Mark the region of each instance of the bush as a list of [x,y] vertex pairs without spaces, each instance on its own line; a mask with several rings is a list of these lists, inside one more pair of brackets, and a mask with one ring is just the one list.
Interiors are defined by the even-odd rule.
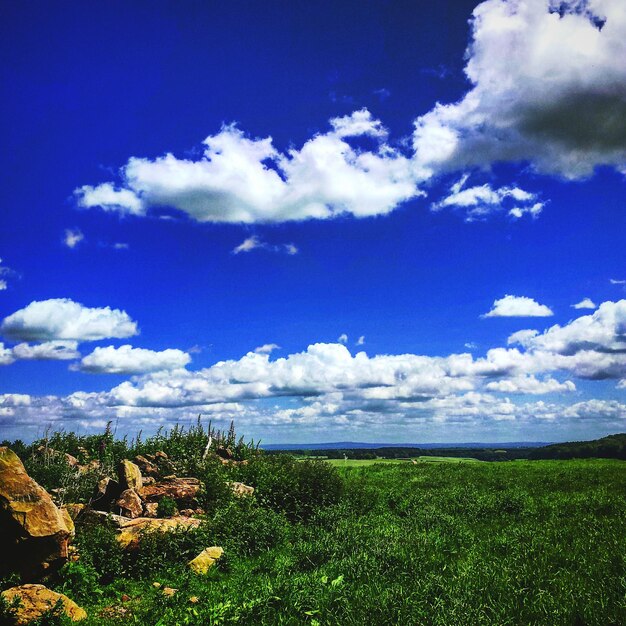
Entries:
[[260,507],[250,498],[245,498],[238,501],[234,501],[227,507],[218,511],[211,524],[214,530],[214,537],[217,543],[225,548],[227,554],[234,554],[238,556],[250,556],[273,548],[282,543],[286,538],[289,530],[289,525],[284,515],[269,509]]
[[165,496],[158,502],[157,509],[157,517],[162,518],[172,517],[178,513],[177,505],[175,500],[169,496]]
[[124,575],[124,552],[117,540],[115,531],[104,524],[77,526],[76,542],[81,558],[81,563],[86,567],[92,567],[101,583],[108,583]]
[[287,455],[277,455],[275,456],[260,456],[248,465],[237,467],[239,478],[247,484],[254,486],[259,503],[267,507],[284,512],[290,521],[304,521],[309,519],[318,508],[333,505],[341,498],[343,482],[336,469],[326,461],[314,460],[298,461]]

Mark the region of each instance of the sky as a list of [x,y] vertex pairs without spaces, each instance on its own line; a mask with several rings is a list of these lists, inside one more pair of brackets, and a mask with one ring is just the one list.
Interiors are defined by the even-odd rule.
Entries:
[[4,2],[0,8],[0,133],[0,439],[34,439],[52,428],[95,434],[112,419],[118,434],[150,433],[201,418],[223,427],[233,419],[238,432],[268,444],[342,441],[391,442],[559,441],[588,439],[626,430],[626,5],[620,0],[352,1],[332,2]]

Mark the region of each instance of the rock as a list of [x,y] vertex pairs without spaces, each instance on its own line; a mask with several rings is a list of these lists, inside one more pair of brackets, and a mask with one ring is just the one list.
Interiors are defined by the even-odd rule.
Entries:
[[118,466],[118,476],[121,489],[123,491],[127,489],[133,489],[138,492],[142,489],[142,476],[139,467],[127,459],[123,459]]
[[130,518],[102,511],[90,509],[86,509],[81,516],[81,523],[88,524],[107,524],[115,528],[120,528],[125,524],[132,521]]
[[224,552],[223,548],[216,546],[215,546],[204,549],[201,553],[188,563],[188,565],[195,573],[205,575],[218,559],[220,559]]
[[143,504],[139,496],[134,489],[127,489],[120,494],[119,498],[115,501],[115,505],[121,509],[121,514],[126,517],[133,519],[141,516],[143,511]]
[[156,484],[156,481],[154,477],[146,477],[144,476],[142,480],[142,484],[144,487]]
[[123,594],[120,599],[120,601],[124,603],[129,602],[131,601],[131,597],[129,595],[125,594]]
[[252,496],[255,490],[254,487],[252,487],[240,482],[231,482],[226,482],[233,492],[235,496],[239,497]]
[[200,519],[194,518],[179,517],[161,519],[145,518],[129,519],[120,526],[117,540],[124,549],[132,550],[138,548],[143,534],[153,532],[165,533],[180,529],[184,529],[196,528],[202,523]]
[[230,460],[232,460],[234,457],[232,450],[228,447],[221,446],[216,448],[215,452],[217,456],[223,459]]
[[119,497],[122,490],[119,483],[109,477],[105,477],[98,482],[91,500],[91,507],[97,510],[105,511],[109,510],[112,502]]
[[159,588],[162,586],[161,583],[155,581],[155,582],[152,583],[152,585],[153,587],[158,589]]
[[0,573],[19,570],[24,580],[32,580],[59,567],[68,559],[68,546],[71,532],[62,513],[53,502],[49,494],[27,474],[22,462],[13,451],[6,447],[0,447]]
[[78,517],[85,509],[86,505],[78,503],[71,503],[64,505],[63,509],[67,511],[72,521],[75,521]]
[[170,597],[176,594],[178,590],[178,589],[173,588],[169,587],[164,587],[161,593],[165,596]]
[[17,626],[23,626],[41,617],[48,611],[56,606],[60,600],[61,612],[73,621],[79,621],[84,619],[88,616],[84,610],[66,596],[50,590],[43,585],[37,584],[26,584],[5,590],[1,594],[6,602],[11,603],[16,597],[20,598],[21,604],[14,612],[13,623]]
[[186,517],[190,517],[194,515],[195,514],[195,510],[193,509],[188,509],[190,508],[181,510],[179,514],[182,516]]
[[144,456],[140,455],[135,457],[134,462],[140,469],[143,475],[153,476],[153,477],[158,475],[159,471],[158,467]]
[[189,598],[189,602],[193,604],[195,604],[199,602],[199,598],[196,596],[192,596]]
[[140,493],[145,502],[157,502],[164,497],[167,496],[175,500],[179,507],[188,508],[194,508],[198,505],[195,499],[201,488],[201,483],[198,479],[192,478],[178,478],[173,476],[153,485],[148,485],[142,488]]
[[101,461],[94,459],[83,465],[78,465],[78,469],[81,474],[85,474],[87,473],[100,471],[102,468]]
[[59,509],[63,520],[70,534],[70,538],[74,538],[75,534],[75,527],[73,519],[69,511],[66,506],[63,506]]
[[160,460],[168,460],[169,458],[167,454],[165,452],[161,451],[157,451],[155,454],[155,458],[159,459]]
[[150,518],[156,518],[158,514],[158,502],[152,503],[144,503],[144,516]]

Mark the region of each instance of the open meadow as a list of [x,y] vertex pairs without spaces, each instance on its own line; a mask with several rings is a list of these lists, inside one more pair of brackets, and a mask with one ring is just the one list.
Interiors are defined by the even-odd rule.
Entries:
[[[77,517],[74,543],[78,554],[46,581],[48,587],[65,594],[87,611],[86,625],[133,624],[160,626],[183,624],[440,625],[617,625],[626,623],[626,474],[624,462],[615,460],[468,462],[356,462],[299,461],[288,455],[265,455],[240,443],[233,455],[248,462],[223,462],[213,453],[202,462],[199,432],[129,444],[88,438],[78,441],[60,436],[53,443],[57,449],[78,454],[99,451],[105,466],[113,467],[123,458],[165,450],[178,476],[196,477],[202,487],[196,497],[203,511],[196,526],[166,533],[146,532],[132,551],[120,544],[119,528]],[[30,447],[19,450],[28,472],[60,499],[89,502],[91,487],[86,475],[69,485],[62,462],[41,459]],[[188,562],[209,545],[224,548],[223,557],[202,576],[189,568]],[[225,481],[239,481],[255,488],[253,496],[236,497]],[[17,574],[5,574],[2,589],[18,584]],[[159,503],[159,518],[176,514]],[[45,618],[40,624],[57,624],[61,618]]]

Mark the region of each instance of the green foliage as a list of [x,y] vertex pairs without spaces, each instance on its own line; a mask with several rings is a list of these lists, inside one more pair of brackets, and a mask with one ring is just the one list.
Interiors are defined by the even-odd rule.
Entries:
[[162,518],[171,517],[175,515],[178,511],[176,502],[172,497],[165,496],[158,502],[157,511],[157,517]]
[[236,475],[244,482],[255,487],[258,500],[262,505],[272,509],[284,512],[290,521],[300,521],[308,519],[318,508],[328,506],[338,502],[342,492],[342,481],[336,469],[324,461],[314,460],[298,461],[288,455],[262,456],[248,465],[237,468]]
[[92,568],[101,583],[109,583],[120,577],[124,576],[126,572],[124,563],[125,555],[117,540],[115,531],[106,524],[77,525],[76,543],[80,554],[80,565],[90,569],[83,572],[76,571],[76,576],[84,575],[88,577]]

